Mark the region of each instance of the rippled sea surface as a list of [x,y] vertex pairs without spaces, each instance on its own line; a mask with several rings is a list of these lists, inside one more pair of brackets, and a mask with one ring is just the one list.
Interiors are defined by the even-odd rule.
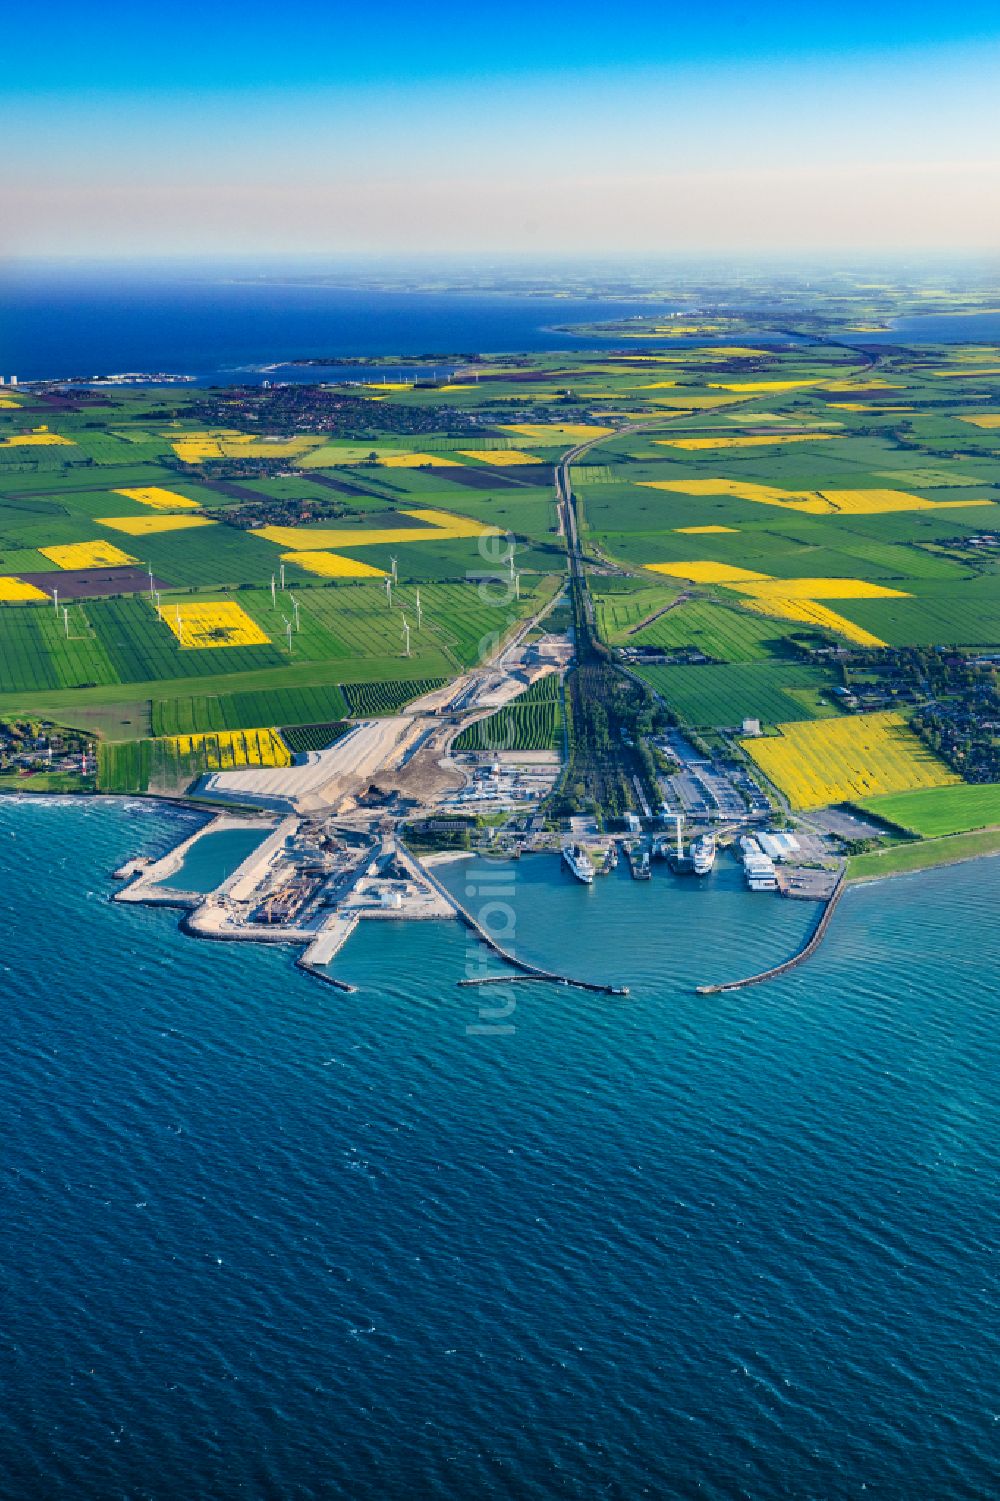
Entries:
[[458,924],[369,923],[337,961],[359,992],[347,996],[296,973],[287,952],[185,939],[172,913],[110,906],[110,869],[136,851],[159,852],[186,829],[169,812],[128,813],[121,804],[0,803],[3,1219],[0,1496],[23,1498],[589,1498],[971,1498],[998,1494],[997,1035],[999,861],[986,861],[850,892],[817,959],[777,983],[719,999],[695,996],[695,983],[744,973],[793,948],[813,914],[802,905],[748,896],[725,863],[707,883],[609,878],[586,891],[545,858],[492,869],[472,863],[447,867],[449,881],[507,909],[522,953],[582,975],[630,983],[627,1000],[541,984],[504,988],[499,997],[456,986],[472,959]]

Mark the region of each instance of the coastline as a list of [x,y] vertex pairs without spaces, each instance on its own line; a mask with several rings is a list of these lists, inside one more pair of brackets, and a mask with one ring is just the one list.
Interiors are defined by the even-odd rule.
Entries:
[[1000,854],[1000,827],[942,836],[898,846],[884,852],[849,857],[846,884],[850,886],[873,884],[879,881],[994,857]]

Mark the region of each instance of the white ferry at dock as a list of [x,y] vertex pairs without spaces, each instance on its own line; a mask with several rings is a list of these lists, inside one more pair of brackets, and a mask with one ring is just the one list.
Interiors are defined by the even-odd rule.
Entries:
[[571,843],[563,846],[562,851],[563,860],[577,880],[585,884],[592,884],[594,877],[594,867],[587,853],[580,845]]

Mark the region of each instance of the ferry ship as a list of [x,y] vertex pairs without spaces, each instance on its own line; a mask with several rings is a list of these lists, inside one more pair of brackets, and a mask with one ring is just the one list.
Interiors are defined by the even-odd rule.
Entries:
[[592,863],[585,850],[576,844],[568,844],[562,847],[562,857],[572,874],[580,881],[585,884],[592,884],[594,877],[594,871]]
[[691,866],[694,874],[703,875],[710,873],[713,869],[716,857],[716,839],[710,832],[697,837],[691,842],[690,849]]

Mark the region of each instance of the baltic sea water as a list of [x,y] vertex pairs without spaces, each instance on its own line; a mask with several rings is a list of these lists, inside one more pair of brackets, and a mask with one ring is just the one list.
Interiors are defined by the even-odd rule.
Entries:
[[475,1032],[482,994],[456,986],[471,959],[458,924],[364,924],[336,964],[360,989],[345,996],[294,971],[287,951],[187,939],[172,912],[112,906],[110,871],[131,854],[162,853],[191,822],[114,801],[0,801],[3,1201],[4,1402],[0,1406],[0,1496],[92,1501],[191,1498],[661,1498],[946,1501],[997,1495],[1000,1344],[996,1277],[1000,955],[994,938],[1000,862],[989,860],[851,891],[816,959],[772,985],[709,1000],[692,993],[697,982],[740,974],[788,951],[810,920],[806,906],[747,894],[725,862],[707,882],[610,877],[585,890],[548,858],[443,867],[458,889],[504,889],[525,956],[631,985],[627,1000],[544,985],[512,986],[511,1032]]
[[[131,371],[184,375],[201,384],[254,384],[266,379],[297,382],[366,378],[365,367],[288,364],[299,359],[428,357],[428,374],[448,368],[443,356],[479,353],[569,351],[600,347],[600,339],[561,331],[563,326],[620,320],[676,307],[604,298],[548,298],[506,293],[395,291],[375,287],[319,285],[136,268],[113,275],[42,266],[0,273],[0,374],[31,380],[90,377]],[[988,313],[967,317],[924,315],[901,319],[887,332],[863,336],[867,345],[1000,340],[1000,315]],[[787,342],[787,335],[757,331],[754,342]],[[670,339],[672,349],[718,339]]]

